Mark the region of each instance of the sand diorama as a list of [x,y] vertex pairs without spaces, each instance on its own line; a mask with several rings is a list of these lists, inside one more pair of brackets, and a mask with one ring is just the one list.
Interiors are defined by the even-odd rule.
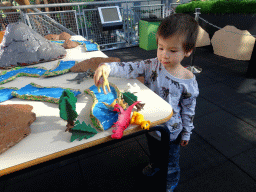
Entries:
[[0,105],[0,154],[6,151],[11,147],[15,145],[31,133],[30,125],[36,120],[36,114],[32,112],[33,107],[30,105],[12,104],[14,105],[8,104],[10,105]]
[[[128,86],[128,91],[122,93],[116,85],[103,78],[101,80],[103,87],[92,86],[84,91],[88,95],[92,96],[94,102],[90,111],[90,116],[93,126],[77,120],[78,115],[76,109],[77,96],[82,92],[78,89],[55,87],[46,87],[32,82],[19,89],[16,87],[0,87],[0,103],[15,97],[20,99],[54,103],[58,104],[61,118],[67,122],[65,131],[72,134],[70,142],[77,140],[89,139],[99,132],[113,128],[111,137],[114,139],[121,139],[124,131],[131,123],[141,125],[142,128],[148,129],[151,123],[145,120],[142,115],[138,113],[133,116],[131,121],[132,110],[136,105],[137,111],[141,110],[144,106],[132,92],[132,86]],[[23,23],[18,22],[7,25],[0,45],[1,49],[0,54],[0,68],[5,70],[0,73],[0,85],[5,84],[18,78],[24,76],[38,78],[47,78],[65,74],[71,72],[79,74],[73,79],[65,79],[68,81],[75,81],[79,84],[86,79],[93,78],[95,71],[99,64],[106,62],[121,62],[119,58],[109,57],[111,58],[95,57],[80,62],[59,60],[57,64],[53,69],[49,70],[43,67],[32,67],[28,65],[55,60],[65,57],[66,53],[65,48],[73,48],[79,45],[84,45],[87,51],[95,51],[99,50],[97,45],[90,41],[74,41],[70,40],[71,36],[67,33],[55,34],[51,34],[43,37],[28,27]],[[30,125],[36,120],[36,114],[32,112],[33,106],[29,105],[13,104],[0,105],[0,153],[3,153],[29,135],[31,131]],[[138,92],[138,85],[135,91]]]

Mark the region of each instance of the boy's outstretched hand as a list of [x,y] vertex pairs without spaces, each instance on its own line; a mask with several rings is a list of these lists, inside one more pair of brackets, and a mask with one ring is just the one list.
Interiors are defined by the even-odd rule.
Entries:
[[108,78],[110,70],[109,72],[109,70],[107,66],[103,64],[104,65],[99,66],[96,70],[94,76],[94,82],[96,87],[97,85],[99,92],[100,90],[99,88],[100,84],[101,84],[105,94],[106,94],[105,87],[106,86],[108,87],[108,91],[111,92],[107,78]]
[[181,140],[181,141],[180,145],[184,147],[184,146],[188,145],[188,142],[190,141],[186,140]]

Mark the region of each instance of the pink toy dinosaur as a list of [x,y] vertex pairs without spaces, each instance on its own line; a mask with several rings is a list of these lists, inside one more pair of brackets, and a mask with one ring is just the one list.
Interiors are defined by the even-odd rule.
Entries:
[[116,123],[114,123],[113,127],[115,127],[115,129],[111,131],[115,134],[113,134],[110,136],[114,139],[121,139],[123,135],[123,131],[129,126],[130,122],[130,117],[133,107],[138,103],[142,101],[138,101],[136,102],[135,102],[125,110],[118,104],[115,104],[113,112],[114,111],[121,112],[118,115],[118,119]]

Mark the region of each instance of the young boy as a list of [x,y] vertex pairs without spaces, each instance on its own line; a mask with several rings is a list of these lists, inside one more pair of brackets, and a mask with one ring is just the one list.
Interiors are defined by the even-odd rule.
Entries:
[[[97,86],[102,75],[102,69],[104,69],[105,77],[112,76],[124,78],[135,78],[142,75],[145,77],[145,85],[148,87],[169,103],[172,107],[174,112],[172,118],[161,126],[167,126],[170,132],[169,161],[167,179],[167,191],[173,191],[176,187],[178,183],[180,175],[179,160],[179,154],[180,146],[186,146],[190,139],[190,135],[193,128],[193,120],[195,113],[196,99],[199,94],[198,84],[193,73],[182,66],[181,63],[184,57],[189,57],[195,47],[198,33],[198,23],[190,16],[186,14],[177,13],[164,18],[159,27],[157,33],[157,42],[158,46],[157,53],[157,58],[150,59],[138,62],[121,62],[105,63],[100,65],[95,72],[94,79],[95,85]],[[159,154],[161,150],[158,148],[160,140],[160,132],[157,131],[146,135],[148,140],[149,149],[151,156],[150,163],[143,171],[144,175],[152,176],[158,171],[161,164],[161,160]]]

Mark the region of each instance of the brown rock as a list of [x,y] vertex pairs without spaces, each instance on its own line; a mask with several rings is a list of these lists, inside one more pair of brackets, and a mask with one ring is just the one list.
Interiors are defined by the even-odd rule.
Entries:
[[30,105],[14,104],[10,104],[8,105],[0,105],[0,154],[4,152],[19,142],[25,137],[29,135],[31,132],[30,126],[36,119],[36,115],[32,111],[33,107]]
[[80,43],[69,40],[65,40],[64,44],[62,46],[66,49],[74,48],[78,46],[79,44]]
[[238,29],[234,26],[230,26],[228,25],[223,28],[215,32],[211,40],[211,41],[213,48],[214,54],[228,58],[236,60],[247,60],[247,61],[251,59],[252,52],[255,45],[255,37],[252,36],[248,31],[249,30],[242,30]]
[[69,40],[71,37],[71,35],[65,32],[62,32],[59,36],[59,40]]
[[51,40],[57,41],[60,40],[59,37],[61,35],[53,34],[49,34],[45,36],[46,39]]
[[70,70],[72,72],[86,72],[89,68],[93,71],[95,71],[97,69],[99,64],[103,63],[114,62],[118,62],[122,61],[118,58],[114,57],[105,58],[101,57],[93,57],[95,58],[91,58],[78,63],[73,66]]

